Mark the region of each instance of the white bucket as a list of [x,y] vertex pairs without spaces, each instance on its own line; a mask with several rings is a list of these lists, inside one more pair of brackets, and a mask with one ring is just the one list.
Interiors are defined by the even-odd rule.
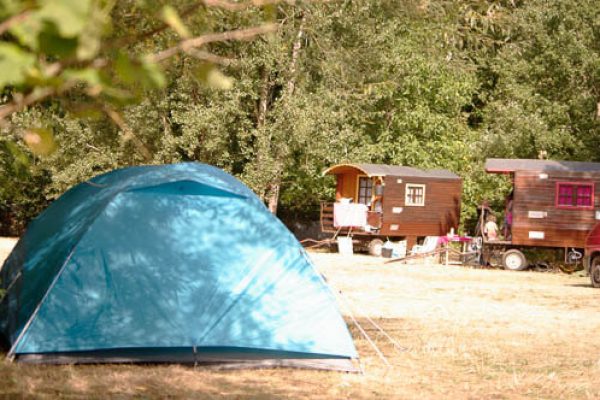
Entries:
[[341,255],[353,255],[353,245],[352,238],[350,237],[338,237],[337,239],[338,251]]

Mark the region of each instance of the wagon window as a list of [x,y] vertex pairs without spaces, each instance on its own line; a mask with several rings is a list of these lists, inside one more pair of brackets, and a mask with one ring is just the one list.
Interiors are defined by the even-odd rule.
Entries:
[[359,181],[358,196],[357,202],[361,204],[370,205],[371,200],[372,196],[372,180],[367,177],[359,177]]
[[593,207],[593,201],[594,185],[589,183],[566,183],[560,182],[557,183],[556,206],[561,207]]
[[425,185],[419,184],[414,184],[406,183],[405,206],[425,206]]

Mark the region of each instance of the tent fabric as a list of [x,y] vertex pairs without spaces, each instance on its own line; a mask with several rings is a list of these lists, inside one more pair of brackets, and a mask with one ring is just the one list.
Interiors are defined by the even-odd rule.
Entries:
[[224,361],[321,359],[349,360],[358,358],[352,339],[335,303],[335,298],[295,238],[246,186],[221,170],[204,164],[184,163],[164,166],[146,166],[121,169],[96,177],[69,190],[32,222],[0,271],[1,285],[7,292],[0,304],[0,333],[11,346],[10,355],[31,360],[57,359],[155,361]]

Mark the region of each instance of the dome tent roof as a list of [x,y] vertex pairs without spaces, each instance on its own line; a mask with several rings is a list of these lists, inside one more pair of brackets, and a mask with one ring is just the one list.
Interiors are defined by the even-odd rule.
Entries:
[[351,369],[345,362],[357,357],[352,340],[335,304],[334,297],[292,234],[271,214],[251,191],[235,178],[214,167],[195,163],[134,167],[113,171],[76,186],[64,194],[31,224],[0,272],[3,286],[8,291],[0,304],[0,331],[11,346],[10,354],[23,361],[46,362],[150,361],[185,362],[279,362],[286,365],[302,359],[305,365]]

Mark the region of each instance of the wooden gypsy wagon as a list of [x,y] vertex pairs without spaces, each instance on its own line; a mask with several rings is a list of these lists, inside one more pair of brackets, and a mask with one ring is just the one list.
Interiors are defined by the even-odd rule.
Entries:
[[[525,247],[537,247],[554,248],[564,250],[565,262],[577,262],[583,256],[587,236],[600,219],[600,163],[521,159],[488,159],[485,166],[486,173],[510,174],[513,184],[512,198],[507,198],[505,214],[512,214],[512,224],[509,225],[505,236],[493,241],[488,240],[484,235],[484,257],[487,246],[489,256],[495,254],[501,256],[503,266],[507,269],[518,270],[526,269],[528,263],[521,249]],[[481,218],[481,227],[486,222]]]
[[421,238],[428,236],[441,236],[458,228],[460,215],[462,182],[460,177],[448,170],[421,170],[413,167],[370,164],[339,164],[329,168],[323,173],[336,176],[336,203],[321,202],[321,231],[341,235],[352,235],[355,242],[368,246],[369,252],[374,255],[380,255],[384,239],[406,239],[409,250]]

